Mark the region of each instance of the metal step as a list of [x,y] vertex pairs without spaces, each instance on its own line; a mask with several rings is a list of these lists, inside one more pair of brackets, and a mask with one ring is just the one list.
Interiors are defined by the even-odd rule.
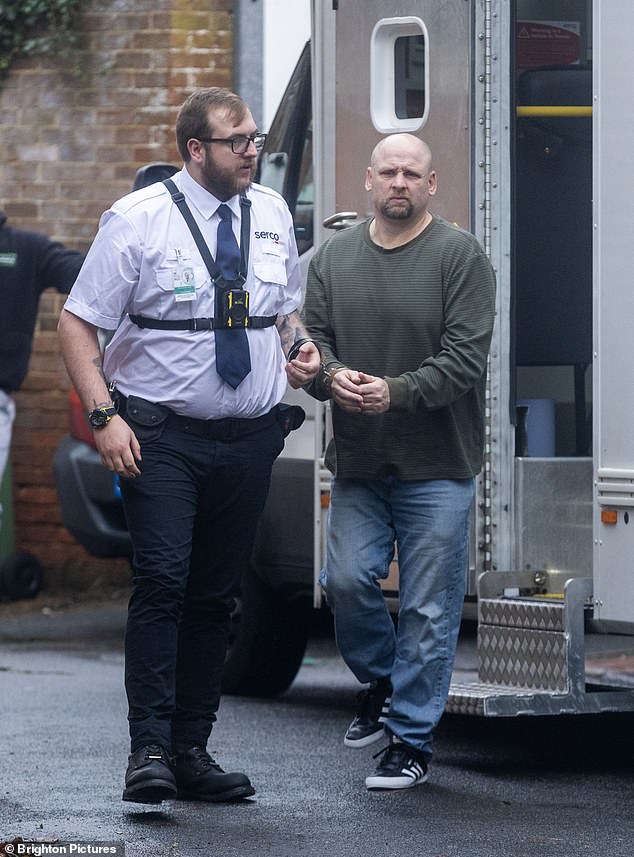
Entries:
[[585,578],[570,578],[549,591],[547,586],[538,594],[533,594],[535,574],[491,571],[481,576],[478,582],[478,678],[476,682],[454,681],[451,685],[446,710],[451,713],[491,716],[543,715],[634,710],[634,690],[627,688],[591,688],[586,686],[584,651],[584,610],[592,595],[591,581]]
[[574,659],[571,665],[571,641],[566,629],[565,604],[544,602],[533,598],[524,600],[507,598],[483,599],[479,602],[478,644],[479,666],[479,680],[486,684],[494,684],[546,692],[567,693],[576,679]]

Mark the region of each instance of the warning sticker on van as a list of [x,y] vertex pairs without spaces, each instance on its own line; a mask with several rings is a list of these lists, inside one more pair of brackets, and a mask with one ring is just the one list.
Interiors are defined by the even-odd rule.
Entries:
[[532,68],[549,65],[568,65],[578,63],[581,57],[581,48],[580,23],[572,21],[517,21],[516,26],[516,64],[518,69]]

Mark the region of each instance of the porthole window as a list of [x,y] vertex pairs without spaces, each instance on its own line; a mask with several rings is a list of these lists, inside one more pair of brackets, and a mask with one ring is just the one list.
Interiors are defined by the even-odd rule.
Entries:
[[374,126],[380,133],[415,132],[425,124],[429,110],[429,82],[428,37],[423,21],[416,17],[382,19],[374,27],[371,45],[371,115]]

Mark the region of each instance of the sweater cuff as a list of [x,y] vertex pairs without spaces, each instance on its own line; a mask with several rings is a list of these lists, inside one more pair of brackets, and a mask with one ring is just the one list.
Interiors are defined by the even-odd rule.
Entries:
[[388,377],[384,378],[388,386],[390,397],[390,410],[408,410],[409,398],[409,392],[407,380],[401,376],[392,378]]

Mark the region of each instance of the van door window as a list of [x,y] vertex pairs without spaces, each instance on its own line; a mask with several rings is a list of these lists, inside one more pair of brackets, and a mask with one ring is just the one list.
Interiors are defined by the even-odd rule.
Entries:
[[260,183],[275,189],[285,198],[293,217],[296,238],[300,255],[313,246],[313,219],[314,197],[312,151],[312,114],[310,44],[308,43],[302,52],[271,125],[264,148],[260,155],[256,180]]
[[374,28],[371,43],[371,115],[374,126],[380,133],[415,132],[426,122],[428,110],[429,68],[427,31],[420,17],[381,19]]
[[425,99],[425,44],[422,35],[415,36],[397,37],[394,47],[395,72],[394,77],[394,96],[396,116],[400,119],[421,119],[424,113]]
[[293,215],[296,239],[300,256],[311,248],[313,244],[314,187],[313,172],[312,119],[306,131],[299,171],[296,202]]

